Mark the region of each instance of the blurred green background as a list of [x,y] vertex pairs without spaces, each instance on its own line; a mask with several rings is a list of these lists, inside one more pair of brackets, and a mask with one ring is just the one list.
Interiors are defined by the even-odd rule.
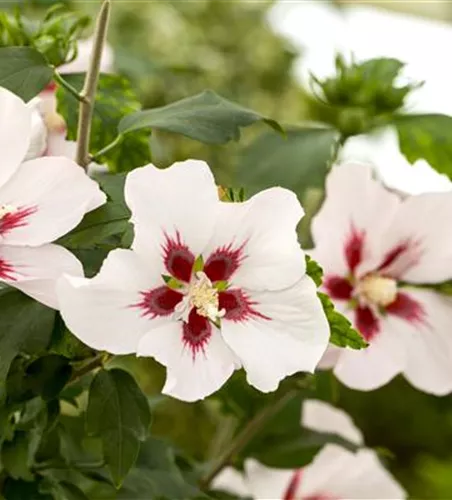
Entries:
[[[314,116],[306,93],[294,79],[291,71],[298,52],[290,43],[272,31],[266,19],[273,1],[176,0],[150,1],[144,2],[114,1],[109,38],[115,53],[116,70],[129,77],[145,108],[157,107],[210,88],[223,96],[286,124],[298,124]],[[365,434],[368,445],[379,449],[386,464],[413,498],[452,499],[452,396],[439,398],[420,393],[398,378],[382,389],[369,393],[360,393],[343,388],[326,372],[319,379],[317,390],[321,397],[331,400],[348,411]],[[208,160],[217,175],[218,183],[233,184],[236,166],[244,147],[255,137],[266,131],[264,126],[245,129],[241,141],[223,146],[209,147],[182,137],[166,135],[158,138],[173,160],[195,157]],[[175,401],[157,412],[155,426],[156,432],[170,433],[181,447],[201,457],[209,446],[210,430],[216,426],[208,408],[201,403],[191,406],[190,411],[196,421],[205,423],[206,436],[194,439],[189,422],[181,420],[178,415],[183,406],[186,420],[188,405]],[[440,18],[450,17],[450,5],[446,2],[373,2],[389,9],[412,10],[415,14]],[[133,367],[150,393],[158,392],[163,374],[151,362],[143,362]],[[94,1],[67,1],[67,8],[94,15],[100,5]],[[32,1],[36,12],[56,2],[50,0]]]

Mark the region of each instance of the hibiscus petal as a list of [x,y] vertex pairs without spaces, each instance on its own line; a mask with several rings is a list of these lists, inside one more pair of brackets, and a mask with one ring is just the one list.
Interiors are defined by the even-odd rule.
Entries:
[[2,242],[7,244],[36,246],[53,241],[73,229],[81,220],[87,211],[101,205],[105,202],[105,195],[101,192],[97,183],[89,178],[82,169],[71,160],[60,157],[44,157],[23,163],[12,178],[5,185],[0,188],[0,203],[19,208],[23,207],[29,209],[33,208],[33,213],[19,226],[4,234]]
[[245,462],[245,471],[252,497],[258,499],[285,499],[285,495],[290,484],[294,474],[293,470],[276,469],[265,466],[253,459],[247,459]]
[[208,341],[203,344],[202,349],[194,353],[190,346],[184,343],[183,335],[182,322],[178,321],[172,321],[151,331],[141,339],[138,349],[138,356],[152,356],[159,362],[167,367],[167,379],[162,392],[182,400],[190,402],[202,399],[218,390],[232,374],[236,367],[235,357],[223,340],[217,329],[212,326],[213,331]]
[[243,473],[237,470],[232,467],[226,467],[212,480],[212,489],[217,490],[233,493],[240,495],[244,497],[249,497],[251,494],[251,492],[246,479]]
[[349,415],[343,411],[323,401],[317,400],[306,400],[303,402],[302,415],[302,426],[306,428],[325,433],[331,433],[336,434],[357,445],[363,445],[363,437],[361,431],[358,429]]
[[0,146],[1,156],[0,179],[0,186],[2,186],[14,173],[26,155],[30,142],[31,134],[32,116],[32,112],[19,97],[4,88],[0,88]]
[[316,294],[316,287],[310,278],[305,276],[293,287],[278,292],[254,292],[249,294],[257,311],[270,319],[261,318],[253,315],[243,321],[228,321],[226,317],[222,319],[222,336],[241,361],[246,371],[249,383],[264,392],[274,391],[281,380],[287,376],[299,371],[313,372],[327,346],[329,337],[329,327],[319,300]]
[[377,498],[381,500],[393,500],[406,498],[406,493],[383,466],[374,451],[364,449],[354,453],[339,446],[330,444],[324,447],[316,457],[312,463],[303,469],[299,496],[305,498],[316,496],[320,498],[331,498],[366,499],[373,500]]
[[422,307],[425,314],[423,323],[407,324],[407,328],[412,332],[412,338],[408,346],[407,365],[404,370],[404,375],[410,383],[420,390],[440,396],[452,392],[452,338],[450,334],[450,320],[452,313],[452,299],[427,290],[410,290],[409,293]]
[[[354,163],[346,163],[334,167],[328,176],[326,184],[326,198],[320,210],[313,219],[312,226],[312,234],[316,249],[312,254],[322,265],[327,273],[345,276],[349,272],[350,266],[357,269],[357,273],[362,265],[366,266],[366,260],[381,259],[381,238],[384,231],[392,219],[396,210],[400,204],[399,198],[383,187],[381,183],[374,179],[372,175],[372,169],[369,165]],[[363,239],[363,247],[360,251],[359,258],[360,262],[355,262],[358,257],[355,246],[351,245],[351,238],[358,233]]]
[[57,292],[63,318],[69,328],[78,338],[91,347],[100,350],[105,350],[114,354],[125,354],[135,352],[141,337],[159,322],[168,320],[163,317],[152,319],[137,306],[142,299],[140,292],[156,287],[159,278],[147,264],[138,256],[129,250],[118,249],[110,252],[98,275],[92,279],[76,278],[69,276],[62,277],[57,284]]
[[452,218],[452,193],[447,193],[429,193],[407,198],[400,207],[390,229],[386,234],[384,240],[388,250],[406,242],[411,242],[412,249],[411,254],[413,258],[411,263],[399,277],[406,281],[418,283],[434,283],[452,278],[452,240],[450,236],[449,225]]
[[407,322],[397,317],[389,316],[380,319],[380,331],[372,337],[370,344],[366,349],[361,350],[341,349],[341,353],[334,369],[334,375],[345,385],[354,389],[367,391],[375,389],[384,385],[405,369],[407,361],[407,353],[410,336],[407,330]]
[[50,244],[37,247],[17,247],[6,245],[0,246],[0,262],[6,263],[10,269],[7,276],[2,276],[0,271],[0,280],[5,282],[29,295],[40,302],[50,307],[58,309],[58,302],[56,292],[56,283],[63,273],[69,273],[75,276],[83,276],[83,269],[81,264],[73,254],[61,246]]
[[175,240],[180,239],[181,243],[187,245],[190,251],[196,256],[201,253],[212,233],[214,227],[218,202],[218,195],[213,176],[207,164],[197,160],[189,160],[177,163],[167,169],[159,169],[151,165],[136,169],[127,175],[125,187],[125,195],[127,203],[131,210],[135,233],[133,248],[142,254],[160,256],[168,238]]
[[244,203],[221,203],[215,233],[206,250],[207,264],[210,260],[209,256],[216,253],[220,249],[226,249],[231,253],[239,251],[238,265],[230,278],[234,285],[258,291],[282,289],[294,285],[305,273],[305,258],[297,239],[296,227],[302,217],[304,212],[295,194],[288,190],[280,188],[272,188],[259,193]]

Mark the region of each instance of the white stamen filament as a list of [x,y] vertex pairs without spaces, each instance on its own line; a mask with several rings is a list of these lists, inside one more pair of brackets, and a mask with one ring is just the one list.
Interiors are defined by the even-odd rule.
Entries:
[[370,275],[362,279],[357,286],[356,291],[357,295],[365,301],[365,302],[379,306],[385,307],[391,304],[397,298],[397,283],[395,279],[374,275]]

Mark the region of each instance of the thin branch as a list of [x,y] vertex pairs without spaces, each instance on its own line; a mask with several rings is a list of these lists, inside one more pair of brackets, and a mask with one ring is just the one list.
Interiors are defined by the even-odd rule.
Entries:
[[295,389],[291,389],[280,398],[273,403],[265,407],[261,412],[257,413],[254,417],[235,438],[229,447],[213,466],[209,472],[201,479],[200,483],[201,489],[207,489],[213,480],[231,461],[256,435],[267,423],[271,418],[275,415],[290,401],[300,392]]
[[53,76],[57,83],[58,83],[64,88],[79,101],[81,102],[88,103],[88,101],[86,97],[82,95],[71,85],[58,73],[56,69],[55,68]]
[[89,360],[78,369],[74,371],[70,380],[68,384],[72,384],[80,379],[85,375],[98,368],[102,366],[106,360],[105,353],[101,352],[94,357]]
[[86,170],[89,163],[89,149],[91,126],[95,100],[95,96],[99,77],[102,52],[105,43],[111,4],[110,0],[104,0],[101,7],[97,20],[94,36],[93,51],[81,95],[84,100],[80,103],[77,142],[76,161],[80,166]]
[[94,161],[114,148],[121,143],[124,137],[124,136],[120,134],[110,143],[99,151],[92,155],[90,155],[90,161]]

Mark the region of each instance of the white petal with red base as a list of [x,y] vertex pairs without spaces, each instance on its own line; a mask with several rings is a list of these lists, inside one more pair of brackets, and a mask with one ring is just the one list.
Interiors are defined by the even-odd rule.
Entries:
[[[64,273],[68,273],[74,276],[83,276],[83,269],[81,264],[73,254],[61,246],[50,244],[37,247],[17,247],[6,245],[0,245],[0,281],[3,281],[27,294],[46,305],[55,309],[59,308],[56,291],[56,280]],[[2,277],[1,268],[2,261],[7,263],[11,268],[10,275],[12,279]]]
[[316,293],[316,287],[310,278],[305,276],[295,286],[281,291],[249,293],[252,303],[256,302],[256,309],[260,315],[251,316],[243,321],[229,321],[226,316],[222,322],[222,334],[226,342],[236,354],[246,370],[249,383],[264,392],[274,391],[282,379],[299,371],[313,372],[316,366],[326,349],[329,337],[329,326]]
[[218,205],[218,193],[212,173],[204,162],[196,160],[189,160],[172,165],[170,169],[161,170],[151,165],[132,171],[127,177],[125,187],[125,199],[132,212],[132,221],[134,225],[135,236],[132,248],[140,253],[150,256],[149,252],[153,252],[154,256],[160,255],[161,249],[165,242],[165,233],[173,239],[178,234],[194,255],[201,254],[211,236],[216,220]]
[[242,249],[241,264],[232,277],[233,284],[252,290],[279,290],[293,285],[305,274],[305,258],[298,242],[296,228],[304,214],[303,210],[295,194],[288,190],[280,188],[272,188],[259,193],[246,202],[240,203],[221,203],[214,235],[209,243],[206,253],[212,252],[219,248],[230,246],[234,249]]
[[372,260],[382,255],[382,235],[392,220],[400,204],[398,196],[385,189],[372,175],[372,170],[368,165],[355,163],[334,166],[327,179],[326,188],[326,200],[312,222],[312,233],[315,244],[314,257],[331,273],[343,275],[347,274],[348,270],[344,249],[347,240],[354,229],[358,232],[365,231],[365,243],[363,260]]
[[452,235],[448,229],[452,216],[452,193],[429,193],[407,198],[400,206],[390,228],[386,231],[384,241],[387,251],[395,247],[402,242],[411,241],[415,244],[418,256],[413,265],[409,267],[407,271],[400,275],[400,278],[411,283],[436,283],[452,278]]
[[452,393],[452,337],[450,333],[450,322],[452,315],[452,298],[440,295],[432,291],[410,289],[409,294],[420,303],[425,311],[425,320],[424,324],[409,328],[411,339],[407,346],[407,364],[404,370],[404,375],[412,385],[422,391],[441,396]]
[[362,350],[342,349],[342,352],[334,369],[334,373],[341,382],[354,389],[367,391],[375,389],[386,384],[405,369],[407,362],[407,346],[411,336],[407,330],[407,322],[398,318],[389,316],[381,320],[382,331],[376,335],[367,348]]
[[374,451],[363,449],[354,453],[336,445],[326,445],[310,465],[304,468],[301,473],[301,479],[298,494],[301,498],[312,496],[331,498],[370,500],[396,500],[406,498],[406,493],[382,465]]
[[196,352],[183,342],[182,323],[172,322],[154,329],[142,338],[139,345],[137,354],[141,356],[151,356],[167,367],[167,377],[162,392],[175,397],[184,401],[192,402],[202,399],[218,390],[232,374],[236,367],[236,361],[235,356],[222,339],[219,330],[212,328],[212,333],[209,340]]
[[91,279],[64,276],[58,282],[57,289],[62,315],[65,322],[74,334],[89,346],[99,350],[106,350],[115,354],[124,354],[136,352],[139,341],[142,337],[152,326],[153,320],[143,314],[137,305],[141,300],[140,291],[154,287],[157,279],[153,270],[134,253],[128,250],[114,250],[109,254],[97,276]]
[[87,177],[84,171],[72,161],[66,158],[54,157],[43,157],[23,163],[18,169],[16,173],[4,186],[0,187],[0,204],[8,206],[27,209],[31,212],[28,216],[24,218],[21,224],[1,235],[3,244],[36,246],[53,241],[71,230],[80,222],[87,211],[104,203],[106,199],[105,195],[101,192],[97,183]]

